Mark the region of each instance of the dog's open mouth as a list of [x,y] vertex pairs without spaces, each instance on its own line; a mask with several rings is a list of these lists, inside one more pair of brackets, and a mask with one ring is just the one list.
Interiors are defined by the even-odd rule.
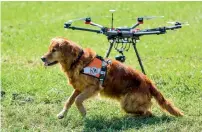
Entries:
[[44,62],[45,67],[46,66],[50,66],[54,65],[58,63],[58,61],[53,61],[55,62]]

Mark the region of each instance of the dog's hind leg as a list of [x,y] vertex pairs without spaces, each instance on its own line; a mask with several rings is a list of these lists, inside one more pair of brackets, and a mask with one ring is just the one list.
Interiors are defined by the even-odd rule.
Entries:
[[150,110],[151,104],[152,106],[151,99],[151,98],[144,94],[136,93],[130,93],[126,94],[123,98],[122,96],[121,102],[121,106],[123,110],[127,113],[135,115],[146,116],[152,116],[152,114]]
[[68,110],[74,102],[76,97],[80,94],[80,91],[74,90],[70,97],[68,99],[65,103],[65,104],[62,111],[56,116],[60,119],[65,118],[63,117],[67,114]]
[[81,92],[82,93],[77,96],[79,97],[76,97],[75,102],[76,105],[82,116],[85,117],[86,113],[86,111],[83,105],[83,101],[97,94],[98,90],[99,89],[92,86],[90,87],[89,87],[85,89]]

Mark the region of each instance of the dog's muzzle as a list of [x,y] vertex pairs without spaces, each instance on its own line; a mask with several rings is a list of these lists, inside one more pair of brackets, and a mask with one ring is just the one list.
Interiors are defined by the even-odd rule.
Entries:
[[46,62],[46,58],[45,57],[41,57],[41,60],[44,62]]
[[41,57],[41,59],[44,63],[45,66],[50,66],[58,63],[58,61],[50,62],[49,63],[45,57]]

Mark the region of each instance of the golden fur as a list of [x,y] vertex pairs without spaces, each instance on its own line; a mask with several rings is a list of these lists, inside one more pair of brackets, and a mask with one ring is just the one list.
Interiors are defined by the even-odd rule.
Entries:
[[75,102],[76,105],[81,114],[84,116],[86,115],[86,111],[83,105],[83,101],[99,93],[110,98],[113,98],[119,101],[121,105],[121,107],[125,112],[137,115],[151,116],[152,114],[150,109],[152,104],[151,101],[152,97],[154,97],[162,109],[166,110],[166,111],[175,116],[182,116],[183,114],[182,112],[172,105],[172,103],[165,99],[163,96],[153,83],[142,73],[127,66],[126,65],[115,60],[110,60],[113,62],[107,66],[107,72],[103,87],[99,85],[99,80],[96,78],[79,73],[87,64],[93,60],[96,55],[96,53],[90,49],[85,49],[83,54],[79,60],[71,68],[71,64],[73,64],[78,57],[79,53],[82,49],[79,45],[67,39],[60,37],[52,39],[48,52],[42,57],[45,63],[45,65],[49,65],[59,63],[68,78],[71,85],[73,86],[74,90],[72,94],[66,102],[62,111],[58,114],[58,118],[63,118],[73,103]]

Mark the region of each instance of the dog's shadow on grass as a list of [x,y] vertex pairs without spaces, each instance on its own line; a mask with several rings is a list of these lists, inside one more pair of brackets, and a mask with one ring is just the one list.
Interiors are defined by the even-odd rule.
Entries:
[[146,126],[165,123],[167,122],[167,123],[173,120],[174,120],[174,118],[169,116],[164,115],[162,116],[143,117],[134,117],[132,116],[116,117],[108,119],[105,117],[101,116],[97,116],[89,118],[86,118],[84,122],[84,132],[93,131],[104,131],[109,130],[114,131],[118,131],[132,129],[137,130]]

